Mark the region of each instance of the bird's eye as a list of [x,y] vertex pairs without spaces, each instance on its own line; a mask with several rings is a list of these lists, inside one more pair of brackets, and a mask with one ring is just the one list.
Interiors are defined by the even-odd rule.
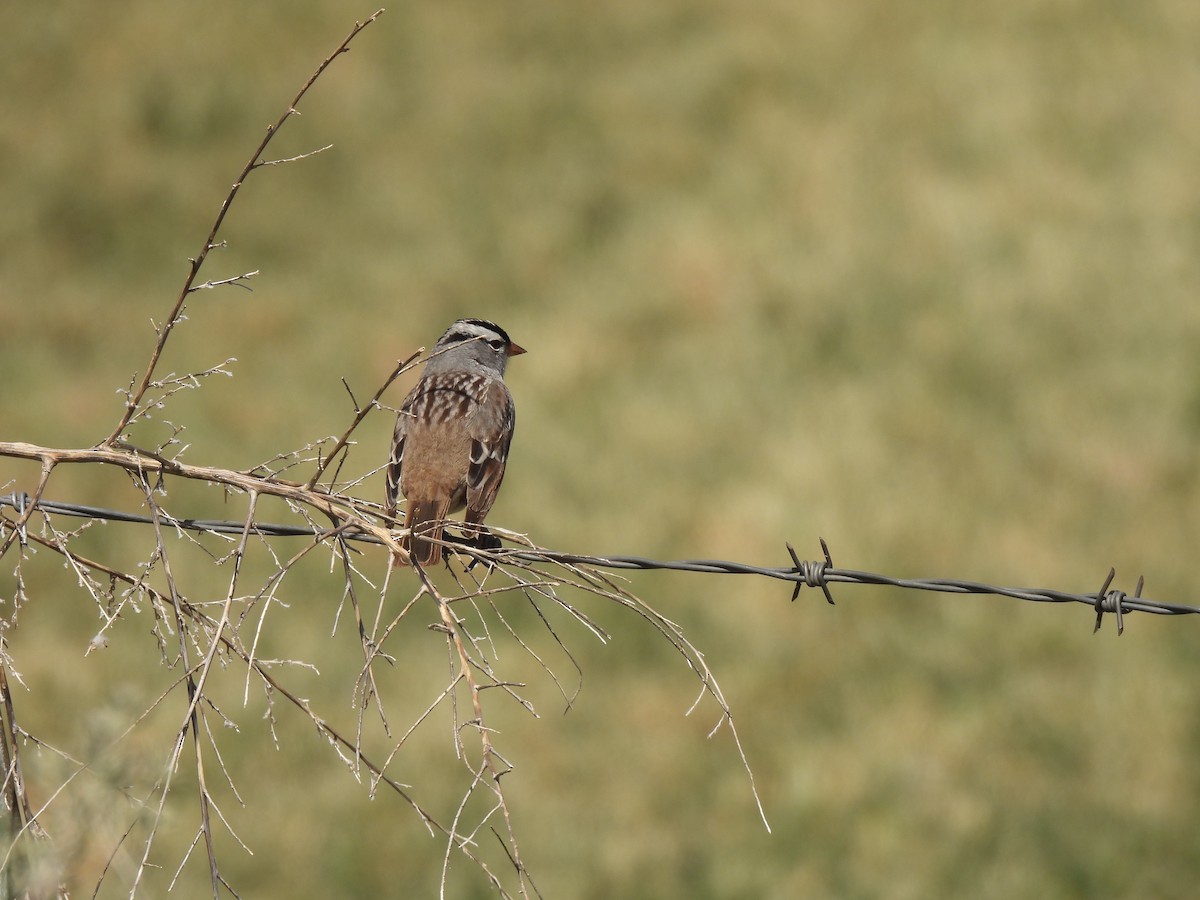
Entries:
[[500,339],[495,339],[487,341],[487,342],[493,349],[499,351],[504,349],[506,342]]

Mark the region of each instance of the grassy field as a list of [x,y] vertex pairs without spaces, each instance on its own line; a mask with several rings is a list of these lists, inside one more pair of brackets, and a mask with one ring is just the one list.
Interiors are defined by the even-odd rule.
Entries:
[[[1150,598],[1196,603],[1191,554],[1200,521],[1200,303],[1200,11],[1189,2],[963,4],[634,2],[524,5],[450,2],[391,7],[324,76],[268,154],[278,159],[334,144],[316,157],[253,174],[202,277],[260,271],[251,286],[196,293],[161,371],[195,372],[233,357],[232,372],[179,395],[134,437],[149,447],[183,424],[188,463],[241,469],[345,428],[353,414],[342,379],[362,398],[459,314],[495,318],[529,351],[509,369],[520,422],[495,522],[559,550],[786,564],[785,540],[813,558],[823,535],[843,568],[1096,591],[1111,564],[1126,590],[1144,573]],[[568,622],[555,623],[582,671],[582,692],[569,713],[548,677],[497,635],[508,671],[527,681],[541,718],[495,705],[523,857],[545,897],[1188,898],[1199,880],[1200,619],[1130,616],[1122,639],[1083,608],[848,587],[788,604],[786,585],[689,574],[634,575],[631,588],[685,628],[721,680],[773,829],[764,830],[735,747],[710,704],[685,717],[698,687],[679,657],[637,617],[590,597],[575,600],[614,635],[608,646]],[[319,60],[371,9],[308,1],[182,6],[137,0],[116,10],[70,1],[2,6],[0,143],[0,362],[5,440],[78,448],[101,442],[121,414],[119,390],[146,364],[155,335],[237,170]],[[139,798],[162,776],[181,692],[112,744],[180,675],[161,666],[148,609],[124,618],[105,651],[82,656],[99,618],[62,563],[45,552],[29,564],[28,601],[5,632],[19,720],[33,735],[94,766],[54,800],[45,820],[71,894],[89,897]],[[243,672],[213,687],[231,724],[216,740],[241,795],[215,787],[251,856],[222,834],[221,868],[243,898],[436,896],[443,849],[406,805],[355,780],[309,724],[279,708],[274,741],[261,693],[242,703]],[[332,634],[341,583],[319,562],[297,570],[265,636],[264,652],[317,664],[289,675],[297,691],[353,729],[352,689],[363,655],[349,621]],[[432,609],[395,639],[396,665],[378,670],[400,723],[429,705],[448,677]],[[435,713],[392,773],[447,819],[465,789],[448,716]],[[196,829],[195,768],[180,769],[144,893],[163,894]],[[47,495],[57,500],[136,509],[128,477],[80,466],[56,471]],[[178,516],[240,517],[245,499],[168,481],[168,503]],[[145,529],[107,524],[80,538],[94,555],[131,565],[149,551]],[[221,598],[230,573],[180,548],[181,573],[196,595]],[[43,803],[72,768],[28,744],[26,777]],[[382,463],[392,423],[377,413],[358,432],[356,475]],[[481,873],[454,856],[446,896],[489,896]],[[125,896],[141,845],[119,850],[100,896]],[[34,489],[37,466],[0,457],[0,492]],[[198,849],[180,874],[179,896],[204,896],[209,874]],[[538,645],[570,688],[578,676],[542,634]],[[12,621],[13,556],[0,563],[0,596]],[[540,633],[529,611],[511,611],[523,634]],[[381,574],[384,556],[369,550],[363,568]],[[480,835],[495,866],[504,866],[491,834]]]

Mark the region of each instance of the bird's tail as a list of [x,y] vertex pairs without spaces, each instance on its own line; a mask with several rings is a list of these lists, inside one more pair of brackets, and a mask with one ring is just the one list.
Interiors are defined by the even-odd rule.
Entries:
[[401,547],[409,551],[410,555],[423,566],[432,566],[441,559],[442,549],[440,541],[444,524],[444,517],[448,511],[447,505],[432,501],[409,501],[405,523],[410,532],[401,539]]

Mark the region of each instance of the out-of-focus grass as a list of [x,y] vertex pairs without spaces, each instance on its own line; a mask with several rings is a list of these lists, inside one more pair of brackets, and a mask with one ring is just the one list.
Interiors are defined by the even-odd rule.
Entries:
[[[461,313],[494,316],[531,352],[510,370],[521,419],[497,522],[564,549],[783,561],[785,538],[812,556],[822,534],[843,566],[1091,590],[1115,564],[1126,587],[1142,571],[1152,597],[1192,599],[1191,552],[1198,521],[1200,202],[1196,9],[1167,0],[1140,4],[887,4],[615,2],[592,8],[451,3],[393,8],[334,66],[273,149],[281,157],[333,142],[334,150],[248,182],[205,278],[261,269],[252,291],[201,292],[170,346],[163,371],[190,371],[236,356],[235,375],[175,398],[164,417],[186,426],[190,461],[240,468],[344,427],[350,414],[340,377],[364,397],[393,365]],[[525,856],[546,896],[1189,896],[1196,882],[1197,622],[1132,617],[1125,638],[1091,637],[1087,610],[861,590],[787,606],[784,587],[675,574],[635,577],[633,587],[686,626],[723,680],[775,828],[764,833],[727,734],[705,741],[712,710],[683,718],[693,692],[678,660],[633,617],[595,608],[616,635],[611,647],[565,629],[586,674],[578,706],[559,717],[552,685],[534,687],[544,718],[506,717],[502,738]],[[141,1],[113,14],[73,2],[2,8],[0,144],[3,416],[8,439],[85,446],[104,437],[120,410],[115,390],[146,362],[153,335],[236,170],[314,64],[349,28],[344,12],[316,2],[176,9]],[[440,848],[391,799],[374,801],[288,716],[276,752],[253,704],[225,703],[242,730],[222,737],[247,805],[227,810],[256,855],[222,848],[232,878],[256,896],[429,894],[437,883]],[[44,734],[78,756],[166,686],[138,616],[124,623],[106,653],[79,656],[95,618],[54,563],[7,640],[31,690],[16,700]],[[346,704],[361,655],[348,630],[328,639],[335,603],[317,570],[270,632],[280,654],[321,660],[304,685],[327,705]],[[456,771],[444,722],[415,745],[400,777],[453,807]],[[418,710],[444,677],[437,635],[419,633],[391,674],[393,693]],[[55,473],[51,495],[87,503],[135,503],[122,477],[76,470]],[[150,724],[113,757],[116,771],[158,771],[165,749]],[[93,539],[97,553],[135,559],[148,535],[107,525]],[[380,415],[362,429],[355,464],[364,472],[382,459],[391,425]],[[194,516],[230,509],[217,493],[170,487]],[[227,574],[196,561],[191,583],[219,597]],[[0,459],[0,481],[31,488],[35,470]],[[477,879],[457,862],[453,892],[466,897]],[[83,855],[73,878],[95,878],[98,858]],[[171,828],[191,829],[184,788]]]

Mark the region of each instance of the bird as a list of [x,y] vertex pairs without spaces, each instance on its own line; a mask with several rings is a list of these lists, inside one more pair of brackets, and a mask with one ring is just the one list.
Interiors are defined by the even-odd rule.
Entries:
[[483,525],[503,480],[515,423],[515,405],[503,377],[510,358],[526,352],[497,324],[480,318],[461,318],[450,325],[428,356],[419,380],[405,398],[398,413],[386,475],[384,515],[394,521],[400,493],[407,500],[406,533],[400,537],[400,547],[423,566],[431,566],[442,558],[441,538],[446,517],[465,508],[464,522],[477,547],[496,548],[500,543]]

